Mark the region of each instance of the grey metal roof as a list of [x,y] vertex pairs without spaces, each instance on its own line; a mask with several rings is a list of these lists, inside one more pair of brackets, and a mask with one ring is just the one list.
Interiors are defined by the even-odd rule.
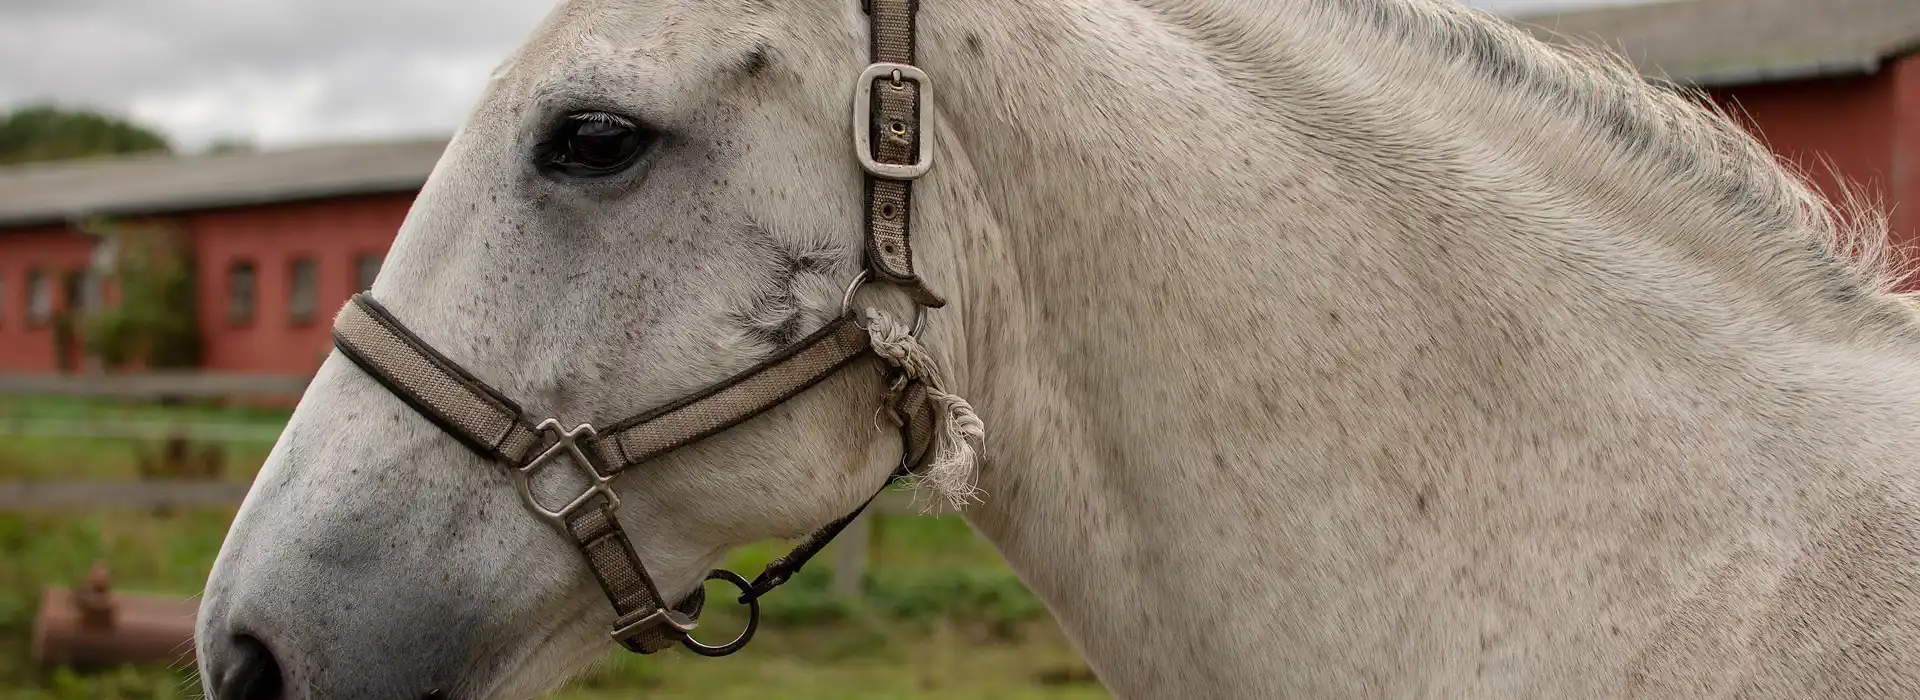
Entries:
[[0,226],[10,227],[68,222],[96,215],[136,215],[261,204],[350,195],[409,191],[422,187],[449,141],[446,137],[386,142],[342,144],[274,151],[193,156],[144,156],[67,161],[0,168]]
[[1569,40],[1602,46],[1628,58],[1646,75],[1695,85],[1714,86],[1875,72],[1885,60],[1920,49],[1920,0],[1668,0],[1659,2],[1527,16],[1515,21],[1544,39],[1565,42]]

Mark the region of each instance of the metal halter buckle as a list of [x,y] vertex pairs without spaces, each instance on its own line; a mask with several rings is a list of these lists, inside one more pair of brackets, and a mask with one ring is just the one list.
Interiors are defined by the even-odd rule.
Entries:
[[[852,124],[856,155],[863,168],[874,176],[898,180],[915,180],[926,174],[933,167],[931,140],[923,127],[918,139],[914,162],[907,164],[890,164],[878,162],[873,156],[872,135],[873,90],[876,82],[889,77],[895,87],[909,81],[918,84],[920,105],[931,105],[931,78],[922,70],[912,65],[885,62],[871,64],[859,76],[854,95]],[[919,117],[923,123],[929,119],[924,106]]]
[[[535,428],[539,433],[556,435],[556,441],[533,460],[511,471],[515,486],[524,503],[535,513],[567,535],[567,521],[576,512],[591,502],[596,495],[604,498],[608,509],[618,508],[619,500],[611,486],[614,476],[602,476],[580,447],[580,442],[596,434],[590,424],[582,424],[570,430],[564,430],[556,419],[546,419]],[[586,491],[572,499],[568,504],[557,510],[551,510],[542,505],[533,492],[531,478],[537,472],[562,456],[569,458],[592,482]]]

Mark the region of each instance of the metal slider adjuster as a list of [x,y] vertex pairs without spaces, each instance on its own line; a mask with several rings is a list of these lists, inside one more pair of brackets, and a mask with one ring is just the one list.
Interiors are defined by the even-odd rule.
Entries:
[[[853,108],[853,132],[856,156],[864,169],[874,176],[898,180],[915,180],[926,174],[932,167],[931,138],[927,137],[924,125],[929,112],[923,107],[931,103],[931,80],[923,70],[908,64],[882,62],[871,64],[860,74],[855,90]],[[914,162],[906,164],[879,163],[874,157],[871,136],[874,84],[887,78],[892,86],[900,86],[907,82],[916,83],[919,90],[918,99],[922,108],[918,117],[923,124],[917,144]]]
[[[569,536],[568,519],[576,512],[590,503],[596,495],[604,498],[609,510],[618,508],[619,500],[611,486],[614,476],[602,476],[581,448],[580,441],[594,437],[595,432],[590,424],[582,424],[570,430],[563,430],[556,419],[546,419],[535,428],[538,433],[556,435],[556,441],[538,456],[524,465],[513,469],[511,473],[516,489],[524,502],[532,511]],[[558,510],[551,510],[540,503],[533,491],[531,479],[534,474],[562,456],[568,457],[592,482],[586,490]]]
[[679,612],[666,608],[661,608],[637,621],[614,630],[610,635],[614,640],[624,644],[626,640],[639,635],[655,627],[664,625],[674,630],[676,636],[686,640],[691,640],[690,633],[697,628],[698,622]]

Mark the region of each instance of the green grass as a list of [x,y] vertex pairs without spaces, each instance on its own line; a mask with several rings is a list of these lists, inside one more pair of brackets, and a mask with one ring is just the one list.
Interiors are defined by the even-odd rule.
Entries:
[[[866,597],[854,604],[829,595],[831,551],[815,560],[795,580],[764,600],[765,619],[752,647],[733,658],[708,659],[677,651],[656,656],[610,655],[608,660],[552,696],[556,700],[612,700],[616,698],[763,698],[876,700],[886,698],[1075,700],[1107,697],[1041,607],[986,543],[956,518],[895,516],[875,520]],[[117,590],[188,598],[198,593],[233,514],[230,510],[162,514],[129,512],[0,515],[0,700],[174,700],[199,696],[190,672],[161,665],[89,674],[34,668],[27,661],[27,641],[42,588],[79,582],[95,561],[107,562]],[[140,445],[127,441],[70,442],[18,438],[0,440],[0,479],[131,479]],[[93,417],[264,423],[284,422],[287,412],[209,407],[124,407],[79,401],[0,401],[0,421],[83,420]],[[771,541],[736,550],[726,562],[749,576],[787,548]],[[230,451],[227,478],[248,481],[270,444]],[[702,622],[717,634],[739,628],[739,611],[720,604]]]
[[118,591],[191,597],[199,591],[231,517],[231,512],[193,512],[159,516],[144,514],[0,515],[0,558],[8,563],[0,569],[0,699],[119,699],[188,697],[181,691],[187,676],[162,669],[127,669],[97,676],[45,671],[28,666],[27,643],[41,593],[48,586],[69,586],[83,579],[94,561],[106,562]]
[[194,425],[230,426],[265,435],[265,439],[239,442],[199,442],[194,447],[219,451],[226,479],[247,482],[272,447],[271,437],[290,415],[289,409],[203,404],[168,406],[130,404],[65,398],[0,396],[0,480],[111,480],[132,478],[141,455],[156,455],[161,447],[156,441],[140,440],[41,436],[31,434],[37,429],[99,421]]
[[618,698],[746,700],[773,697],[791,700],[876,700],[896,698],[1077,700],[1109,697],[1099,685],[1084,677],[1081,664],[1049,624],[1034,624],[1019,641],[997,640],[983,632],[948,623],[923,626],[872,622],[776,632],[741,655],[724,659],[696,659],[683,655],[659,659],[631,656],[616,657],[552,697],[556,700],[612,700]]

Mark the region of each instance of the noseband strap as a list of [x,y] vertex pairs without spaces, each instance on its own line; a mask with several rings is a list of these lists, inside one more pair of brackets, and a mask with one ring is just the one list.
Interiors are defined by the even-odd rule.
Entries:
[[[431,421],[486,458],[517,465],[527,464],[536,447],[544,447],[540,428],[529,420],[517,405],[418,338],[366,292],[355,295],[335,319],[335,341],[342,351]],[[675,403],[635,416],[578,441],[600,474],[610,476],[639,463],[733,427],[813,386],[871,351],[866,331],[843,316],[756,366]]]

